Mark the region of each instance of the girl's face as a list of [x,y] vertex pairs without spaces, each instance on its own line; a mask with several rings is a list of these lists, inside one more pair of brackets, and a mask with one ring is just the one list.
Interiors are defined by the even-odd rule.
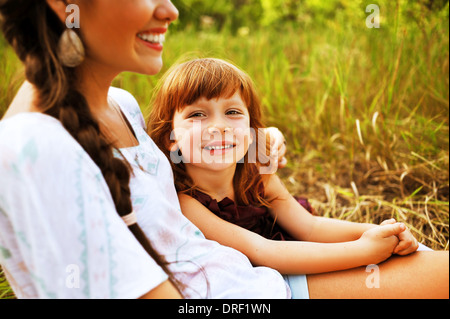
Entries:
[[178,11],[169,0],[82,0],[74,2],[80,7],[80,29],[86,49],[86,62],[93,65],[103,67],[107,70],[112,70],[117,73],[128,71],[151,75],[158,73],[162,67],[162,53],[165,34],[170,23],[178,18]]
[[235,93],[231,98],[220,98],[209,100],[205,98],[201,98],[191,105],[186,106],[181,110],[176,112],[173,119],[173,129],[171,140],[174,141],[170,146],[170,150],[174,151],[179,148],[182,155],[182,160],[187,166],[192,165],[205,168],[212,170],[222,170],[229,167],[235,167],[236,163],[243,159],[248,150],[249,146],[253,140],[250,127],[250,118],[248,110],[239,93]]

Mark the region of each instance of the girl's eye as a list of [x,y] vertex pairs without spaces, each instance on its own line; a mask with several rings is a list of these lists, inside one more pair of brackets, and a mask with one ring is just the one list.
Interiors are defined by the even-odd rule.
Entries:
[[243,113],[238,110],[230,110],[225,113],[228,115],[239,115]]
[[201,117],[205,116],[203,113],[199,112],[193,112],[195,113],[191,113],[188,117],[189,118],[197,117]]

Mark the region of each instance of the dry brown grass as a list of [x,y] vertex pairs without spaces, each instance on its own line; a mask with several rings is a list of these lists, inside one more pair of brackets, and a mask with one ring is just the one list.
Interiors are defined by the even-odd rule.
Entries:
[[[449,177],[447,169],[439,168],[448,166],[448,156],[444,154],[436,163],[429,163],[425,162],[412,167],[405,167],[394,170],[387,169],[375,161],[354,163],[354,167],[351,172],[347,163],[343,163],[326,167],[313,161],[305,161],[301,158],[291,158],[289,167],[279,171],[286,185],[293,194],[304,196],[309,198],[318,215],[357,222],[365,222],[378,224],[386,219],[393,218],[406,224],[418,240],[429,247],[438,250],[448,250],[449,246]],[[317,173],[318,164],[321,168],[321,174]]]

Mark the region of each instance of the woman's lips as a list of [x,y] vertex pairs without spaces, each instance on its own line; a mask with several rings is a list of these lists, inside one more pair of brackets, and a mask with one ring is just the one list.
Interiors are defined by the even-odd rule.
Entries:
[[157,51],[162,51],[163,49],[163,44],[165,41],[165,33],[167,32],[167,28],[154,28],[138,33],[137,36],[140,41],[141,42],[148,47]]

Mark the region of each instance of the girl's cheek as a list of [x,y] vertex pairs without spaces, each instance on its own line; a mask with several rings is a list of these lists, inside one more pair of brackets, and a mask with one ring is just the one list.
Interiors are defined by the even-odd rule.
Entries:
[[182,136],[179,136],[179,140],[178,144],[181,152],[183,160],[187,163],[193,163],[200,162],[201,158],[200,159],[201,143],[202,143],[201,136],[201,132],[194,130],[186,130]]
[[234,130],[235,138],[242,143],[248,146],[250,144],[253,142],[254,130],[254,129],[248,127],[244,127],[242,128],[238,128]]

